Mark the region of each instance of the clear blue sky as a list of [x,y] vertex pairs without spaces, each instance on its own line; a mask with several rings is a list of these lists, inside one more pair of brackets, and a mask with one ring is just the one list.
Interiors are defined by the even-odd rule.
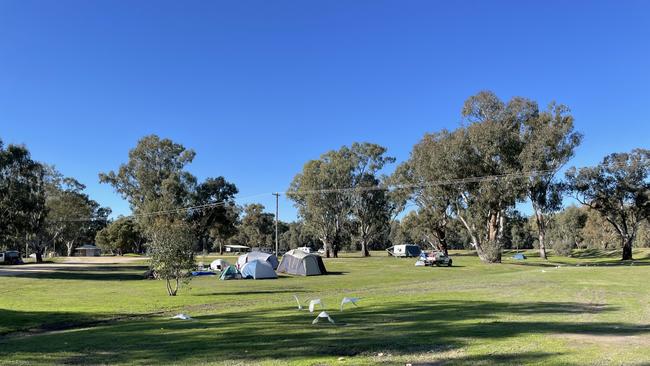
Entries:
[[[128,205],[107,186],[98,184],[97,173],[116,169],[141,136],[154,133],[195,149],[198,155],[189,170],[200,178],[222,175],[237,184],[242,196],[285,190],[304,163],[326,151],[360,140],[387,145],[390,153],[402,161],[425,132],[457,126],[463,100],[480,90],[489,88],[505,99],[519,94],[546,104],[552,99],[570,105],[585,139],[572,163],[578,165],[594,164],[608,153],[650,145],[650,1],[412,1],[406,0],[276,1],[55,1],[1,0],[0,5],[0,137],[7,143],[25,143],[36,159],[54,164],[64,173],[86,183],[90,195],[119,214],[129,214]],[[283,200],[280,219],[295,219],[295,210]],[[274,197],[267,195],[254,199],[273,209]]]

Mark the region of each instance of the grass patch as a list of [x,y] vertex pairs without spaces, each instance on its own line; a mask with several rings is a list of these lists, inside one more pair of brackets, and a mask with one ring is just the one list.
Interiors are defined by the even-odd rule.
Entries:
[[[549,262],[540,261],[531,250],[527,261],[514,261],[507,252],[503,265],[482,265],[472,252],[453,252],[454,268],[413,267],[414,260],[390,258],[379,252],[367,259],[351,254],[324,261],[329,270],[339,275],[312,277],[281,276],[278,280],[219,281],[213,277],[196,278],[175,297],[167,296],[163,282],[141,279],[146,266],[142,263],[79,266],[48,272],[36,272],[0,279],[4,285],[0,293],[0,364],[262,364],[267,365],[374,364],[576,364],[650,364],[650,293],[645,290],[650,273],[650,252],[637,250],[635,262],[622,262],[607,253],[576,253],[571,258],[551,257]],[[310,325],[315,315],[296,309],[293,293],[303,299],[321,298],[337,324]],[[362,297],[359,307],[338,311],[342,296]],[[170,320],[168,316],[182,311],[196,318],[191,321]],[[207,263],[215,257],[197,256],[197,260]]]

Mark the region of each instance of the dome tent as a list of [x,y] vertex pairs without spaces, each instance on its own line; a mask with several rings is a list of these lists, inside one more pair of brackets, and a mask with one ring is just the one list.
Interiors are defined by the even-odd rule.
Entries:
[[327,273],[322,259],[319,255],[305,253],[304,251],[294,249],[289,251],[282,256],[282,260],[279,265],[277,271],[289,274],[306,276],[315,275],[322,275]]
[[243,278],[262,279],[276,279],[277,275],[270,264],[268,262],[261,260],[253,260],[243,265],[240,271]]
[[220,280],[241,279],[241,275],[235,266],[231,265],[230,265],[223,270],[220,277]]
[[216,270],[221,271],[228,267],[230,265],[226,260],[220,259],[216,259],[210,264],[210,268],[213,270]]
[[274,254],[267,253],[263,252],[255,251],[254,252],[250,252],[239,256],[237,260],[237,267],[241,269],[247,263],[256,260],[260,260],[268,262],[274,270],[278,268],[279,262],[277,258]]

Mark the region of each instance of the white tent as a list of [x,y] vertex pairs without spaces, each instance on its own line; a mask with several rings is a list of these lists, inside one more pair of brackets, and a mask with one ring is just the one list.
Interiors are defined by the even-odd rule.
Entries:
[[210,264],[210,268],[213,270],[216,270],[221,271],[226,268],[230,265],[226,260],[220,259],[216,259]]
[[260,260],[268,262],[274,270],[278,268],[279,262],[277,258],[274,254],[267,253],[263,252],[255,251],[244,254],[240,255],[237,260],[237,267],[241,269],[247,263],[256,260]]

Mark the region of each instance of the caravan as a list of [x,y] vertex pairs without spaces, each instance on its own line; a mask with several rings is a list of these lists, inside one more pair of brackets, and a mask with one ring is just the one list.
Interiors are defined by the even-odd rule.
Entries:
[[389,255],[396,257],[418,257],[422,252],[419,246],[414,244],[404,244],[400,245],[391,246],[390,248],[386,249]]

